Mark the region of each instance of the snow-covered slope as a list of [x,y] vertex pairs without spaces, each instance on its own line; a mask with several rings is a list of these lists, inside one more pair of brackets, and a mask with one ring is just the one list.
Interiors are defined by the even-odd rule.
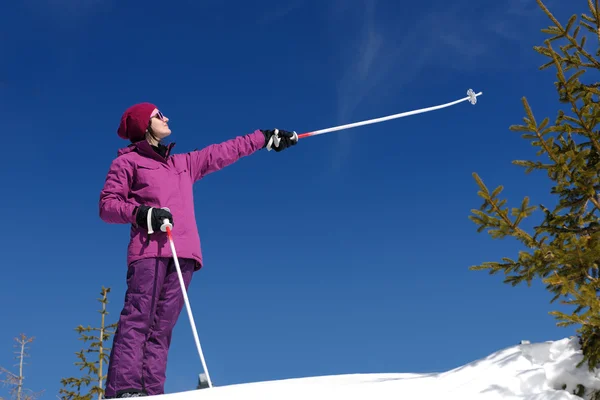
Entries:
[[295,399],[310,400],[381,400],[385,399],[404,400],[473,400],[580,400],[581,398],[572,394],[578,384],[583,384],[589,389],[600,389],[600,376],[589,373],[585,367],[577,368],[577,364],[582,358],[577,338],[566,338],[559,341],[517,345],[494,353],[484,358],[446,372],[425,374],[397,373],[341,375],[303,378],[225,386],[156,396],[157,400],[190,400],[194,399],[211,400],[291,400]]

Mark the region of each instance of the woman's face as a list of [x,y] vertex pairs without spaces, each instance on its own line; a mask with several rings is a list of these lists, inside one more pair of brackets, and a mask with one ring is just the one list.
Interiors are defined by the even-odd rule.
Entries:
[[171,134],[171,131],[168,125],[169,119],[165,116],[156,108],[151,115],[151,125],[152,133],[157,139],[161,140]]

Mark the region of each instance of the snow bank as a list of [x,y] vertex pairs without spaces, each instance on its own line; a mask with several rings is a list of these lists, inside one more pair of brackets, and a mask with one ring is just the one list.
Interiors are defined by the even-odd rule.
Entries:
[[400,373],[374,374],[359,374],[313,377],[233,385],[155,396],[165,400],[190,400],[194,399],[211,400],[293,400],[297,399],[308,400],[382,400],[386,399],[439,400],[580,400],[581,398],[572,394],[580,383],[589,389],[600,390],[600,376],[587,371],[586,367],[576,368],[582,357],[577,338],[566,338],[552,342],[518,345],[493,353],[487,357],[443,373],[420,374]]

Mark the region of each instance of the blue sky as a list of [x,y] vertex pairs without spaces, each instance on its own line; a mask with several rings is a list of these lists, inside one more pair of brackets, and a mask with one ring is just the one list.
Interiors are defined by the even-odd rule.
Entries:
[[[128,225],[108,225],[98,218],[98,198],[111,160],[125,143],[115,132],[123,109],[138,101],[153,101],[169,117],[177,152],[185,152],[263,128],[279,128],[304,132],[449,102],[464,97],[468,88],[483,92],[475,106],[465,103],[438,111],[301,140],[297,147],[282,153],[261,151],[199,182],[195,190],[196,212],[206,265],[194,278],[189,295],[212,380],[217,385],[318,375],[367,372],[418,372],[447,370],[524,339],[540,342],[569,336],[574,330],[555,327],[549,295],[542,286],[510,288],[499,277],[469,270],[469,266],[517,254],[514,240],[496,241],[478,232],[467,216],[481,204],[472,172],[478,172],[491,189],[503,183],[506,197],[516,205],[528,194],[534,204],[548,201],[548,182],[542,174],[527,175],[510,161],[535,157],[535,150],[508,127],[523,120],[522,96],[527,96],[539,121],[557,111],[554,70],[537,71],[545,60],[531,49],[545,38],[538,30],[550,24],[532,0],[509,0],[507,4],[433,1],[429,2],[367,1],[263,1],[253,5],[239,1],[136,2],[124,5],[112,0],[58,1],[28,0],[6,4],[0,16],[0,103],[4,141],[4,167],[0,173],[3,189],[3,277],[1,284],[0,366],[13,367],[13,338],[22,332],[34,338],[25,372],[27,386],[54,399],[62,377],[77,375],[75,353],[82,345],[73,329],[80,324],[98,325],[97,298],[102,285],[111,287],[111,319],[116,321],[124,298]],[[175,329],[168,367],[167,392],[193,389],[201,367],[185,310]],[[555,0],[547,3],[562,18],[584,9],[568,9]]]

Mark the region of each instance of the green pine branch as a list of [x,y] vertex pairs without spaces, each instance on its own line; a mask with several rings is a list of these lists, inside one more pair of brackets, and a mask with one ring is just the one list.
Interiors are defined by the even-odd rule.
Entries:
[[84,326],[80,325],[74,329],[79,335],[78,340],[88,343],[87,347],[75,353],[77,360],[74,364],[83,372],[83,376],[65,378],[61,379],[61,385],[63,386],[60,390],[61,398],[67,400],[91,400],[94,398],[101,399],[104,394],[103,383],[106,378],[104,371],[105,367],[108,363],[111,347],[107,346],[106,344],[114,334],[118,323],[106,324],[108,297],[111,288],[102,287],[101,293],[101,297],[97,299],[103,307],[98,311],[101,315],[99,327]]
[[[557,97],[560,107],[552,124],[548,116],[538,123],[527,99],[522,98],[525,116],[522,124],[509,126],[511,131],[520,133],[522,138],[528,141],[534,150],[536,160],[514,160],[513,164],[524,168],[525,173],[542,172],[551,182],[550,194],[556,197],[557,203],[552,207],[530,205],[530,197],[525,197],[519,206],[509,207],[507,200],[499,197],[503,190],[502,184],[491,192],[477,173],[472,174],[479,188],[478,194],[483,200],[481,207],[473,210],[469,217],[477,226],[477,232],[487,231],[492,239],[514,238],[523,247],[515,257],[502,257],[500,261],[487,261],[471,267],[472,270],[485,270],[492,274],[505,273],[504,282],[513,286],[525,282],[529,285],[538,278],[552,295],[551,304],[561,298],[561,304],[571,308],[572,312],[551,311],[559,327],[577,326],[585,362],[591,370],[600,366],[600,306],[599,295],[600,226],[599,222],[600,199],[597,193],[600,189],[600,138],[597,126],[600,119],[600,84],[587,77],[586,73],[591,69],[600,70],[599,50],[593,55],[586,48],[587,40],[583,32],[591,33],[600,42],[600,15],[597,1],[588,0],[589,15],[583,14],[578,24],[576,15],[571,16],[563,26],[540,0],[536,0],[540,8],[553,24],[541,31],[549,36],[542,46],[535,46],[534,50],[548,60],[539,69],[555,68]],[[535,212],[539,217],[538,223],[529,230],[522,228],[523,222],[531,219]]]

